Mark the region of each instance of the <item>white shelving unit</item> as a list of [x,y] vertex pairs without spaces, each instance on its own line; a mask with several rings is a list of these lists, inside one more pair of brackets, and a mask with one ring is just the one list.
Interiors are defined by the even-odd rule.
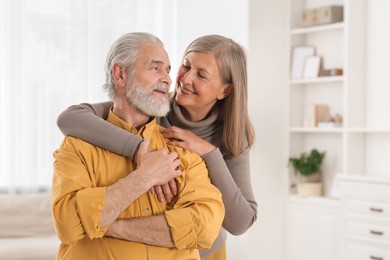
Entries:
[[[369,0],[286,0],[288,4],[288,53],[291,60],[293,46],[315,46],[316,55],[322,56],[323,68],[343,68],[343,75],[305,79],[291,79],[289,73],[289,117],[288,148],[290,157],[295,157],[314,148],[327,152],[322,169],[322,179],[324,187],[324,196],[319,198],[306,198],[297,196],[292,188],[288,187],[287,212],[287,259],[295,260],[318,259],[338,259],[340,249],[337,244],[344,237],[343,216],[345,215],[344,200],[331,198],[335,180],[343,180],[357,179],[363,183],[375,181],[377,183],[390,182],[390,21],[387,12],[390,7],[389,1]],[[344,5],[344,21],[332,24],[302,28],[298,23],[299,14],[302,10],[320,7],[330,5]],[[325,104],[329,106],[331,115],[338,113],[343,117],[341,127],[328,128],[308,127],[307,118],[312,104]],[[314,236],[310,235],[306,225],[312,225],[312,219],[331,219],[335,228],[327,238],[322,237],[322,243],[328,243],[327,249],[322,250]],[[294,184],[294,175],[290,169],[288,185]],[[306,241],[301,251],[295,241]],[[314,254],[306,250],[318,247],[318,251]],[[375,185],[361,185],[375,190]],[[349,252],[352,256],[355,252],[351,248]],[[331,256],[331,258],[321,258],[321,256]],[[299,230],[307,231],[299,234]],[[346,243],[351,244],[347,237]],[[320,220],[316,225],[322,225]],[[342,194],[343,190],[337,190]],[[367,192],[361,189],[361,193]],[[334,251],[329,252],[333,247]]]
[[[295,157],[314,148],[327,152],[322,170],[325,198],[330,196],[335,177],[339,176],[358,175],[371,177],[378,175],[386,175],[390,178],[390,161],[387,157],[390,153],[390,77],[389,73],[390,67],[390,20],[382,9],[386,9],[389,4],[381,1],[355,0],[287,0],[289,13],[288,24],[289,32],[287,49],[291,58],[293,46],[314,46],[316,50],[316,55],[322,56],[323,69],[338,68],[343,68],[343,75],[303,79],[289,79],[290,104],[289,155]],[[329,5],[344,5],[344,21],[331,24],[301,28],[298,20],[300,11]],[[329,106],[331,115],[339,114],[343,117],[341,127],[328,128],[308,127],[307,119],[310,114],[310,107],[314,104],[325,104]],[[294,182],[293,175],[290,171],[290,185]],[[289,194],[293,194],[294,190],[290,190]]]
[[[339,22],[331,24],[321,25],[309,27],[300,27],[298,19],[301,11],[308,9],[329,5],[345,5],[343,1],[325,0],[321,1],[299,0],[288,0],[289,6],[289,32],[288,51],[291,60],[293,47],[298,46],[314,46],[316,54],[314,55],[321,56],[323,69],[342,68],[344,73],[340,76],[332,76],[312,78],[291,79],[289,74],[290,109],[289,152],[290,156],[297,157],[304,152],[308,152],[312,149],[315,148],[321,151],[326,151],[326,157],[322,168],[323,174],[324,194],[328,195],[335,175],[343,173],[345,168],[343,158],[346,132],[344,121],[342,127],[324,128],[308,127],[311,123],[307,122],[311,112],[310,109],[313,104],[325,104],[329,106],[331,115],[340,114],[345,122],[346,117],[345,100],[347,80],[346,74],[346,45],[348,41],[346,36],[347,22]],[[294,183],[293,172],[290,172],[290,184]],[[295,193],[291,189],[289,193]]]
[[[341,201],[328,198],[333,180],[336,174],[344,174],[345,170],[346,137],[347,133],[345,121],[347,117],[346,110],[346,88],[348,84],[347,55],[346,50],[348,42],[347,36],[348,24],[345,20],[346,8],[344,1],[287,0],[289,13],[288,24],[289,33],[287,49],[291,60],[294,46],[314,46],[316,51],[315,55],[321,56],[323,69],[338,68],[343,68],[343,75],[312,78],[292,79],[289,73],[289,107],[290,119],[288,139],[290,157],[297,157],[302,153],[315,148],[321,151],[326,151],[326,155],[322,169],[322,179],[325,197],[303,197],[297,196],[292,188],[288,187],[287,212],[286,225],[287,229],[286,244],[286,260],[312,260],[331,259],[336,260],[340,259],[341,225]],[[344,21],[332,24],[303,28],[299,26],[298,18],[301,11],[332,4],[344,6]],[[331,115],[338,113],[342,116],[343,120],[341,127],[325,128],[314,127],[306,121],[310,113],[310,109],[313,104],[325,104],[329,106]],[[295,183],[294,173],[289,171],[289,186]]]

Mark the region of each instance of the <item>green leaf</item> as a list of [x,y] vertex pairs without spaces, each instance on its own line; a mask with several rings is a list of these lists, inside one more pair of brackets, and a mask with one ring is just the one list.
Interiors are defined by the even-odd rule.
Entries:
[[300,174],[304,176],[310,176],[318,172],[320,172],[322,163],[325,157],[326,152],[320,152],[313,148],[308,156],[306,153],[302,153],[299,158],[289,158],[289,164],[294,168],[295,172]]

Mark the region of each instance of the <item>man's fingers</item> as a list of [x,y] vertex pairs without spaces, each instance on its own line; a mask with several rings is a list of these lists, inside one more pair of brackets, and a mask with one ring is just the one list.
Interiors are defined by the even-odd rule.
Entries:
[[178,159],[176,159],[173,163],[174,169],[177,169],[180,165],[181,161]]
[[178,158],[178,154],[175,152],[171,152],[170,154],[169,152],[168,158],[173,161],[177,159]]
[[160,185],[155,185],[157,186],[154,186],[155,193],[159,201],[162,203],[166,200],[164,200],[164,195],[162,189]]
[[171,192],[170,187],[168,184],[168,183],[161,185],[162,190],[165,198],[168,203],[172,201],[171,200],[173,196]]
[[175,180],[176,179],[172,179],[172,180],[168,182],[169,187],[171,192],[174,196],[177,195],[177,184]]
[[175,170],[174,172],[175,178],[181,175],[182,175],[182,171],[180,170]]

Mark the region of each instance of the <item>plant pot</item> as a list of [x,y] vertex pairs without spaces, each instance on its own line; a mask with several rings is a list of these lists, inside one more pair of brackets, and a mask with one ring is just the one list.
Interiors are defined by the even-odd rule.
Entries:
[[316,183],[321,182],[321,172],[317,172],[308,176],[304,176],[300,174],[297,177],[298,183]]
[[316,196],[322,196],[322,183],[320,182],[307,182],[305,183],[301,183],[297,184],[297,194],[301,196],[307,196],[305,197]]

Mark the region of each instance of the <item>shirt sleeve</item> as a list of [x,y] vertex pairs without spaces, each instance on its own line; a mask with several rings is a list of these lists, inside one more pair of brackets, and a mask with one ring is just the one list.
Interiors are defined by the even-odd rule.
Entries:
[[211,184],[206,166],[203,160],[197,155],[187,151],[184,155],[180,154],[181,160],[184,167],[183,175],[179,178],[177,178],[179,190],[178,198],[172,209],[165,212],[165,216],[169,225],[175,245],[178,249],[191,248],[210,248],[217,237],[224,217],[224,206],[222,202],[221,194],[217,188]]
[[92,104],[85,103],[78,105],[73,105],[62,112],[57,119],[57,125],[64,135],[77,137],[87,142],[121,155],[132,159],[134,158],[134,154],[138,146],[143,140],[141,137],[132,134],[106,121],[109,111],[112,106],[112,102],[105,102]]
[[255,222],[257,218],[257,204],[253,193],[250,174],[249,150],[245,151],[236,158],[227,155],[225,159],[218,148],[213,151],[203,156],[209,171],[209,175],[214,185],[221,191],[223,200],[225,207],[225,218],[223,222],[223,227],[230,233],[234,235],[240,235],[247,231]]
[[56,232],[60,240],[65,244],[69,245],[81,239],[87,235],[90,239],[103,237],[104,234],[108,228],[99,228],[98,223],[104,206],[106,187],[96,187],[94,175],[88,173],[90,172],[82,158],[77,153],[73,145],[71,138],[67,137],[59,149],[54,152],[54,170],[52,194],[52,210]]

